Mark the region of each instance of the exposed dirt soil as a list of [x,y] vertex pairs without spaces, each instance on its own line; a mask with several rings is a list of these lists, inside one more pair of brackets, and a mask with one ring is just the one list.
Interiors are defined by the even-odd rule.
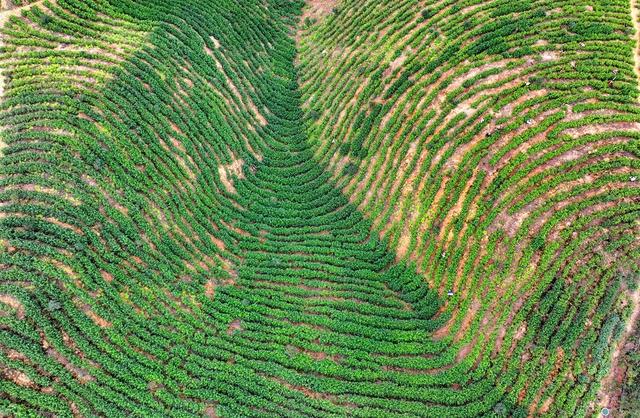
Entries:
[[237,193],[233,182],[232,176],[242,179],[244,176],[242,169],[244,163],[244,159],[235,159],[233,162],[227,165],[223,165],[219,166],[218,171],[222,182],[227,191],[233,193]]
[[96,314],[90,307],[88,304],[81,304],[78,300],[74,300],[83,312],[86,315],[97,325],[102,328],[110,327],[112,324],[110,322]]
[[46,351],[48,356],[54,359],[65,367],[81,384],[85,384],[92,381],[96,379],[92,376],[85,370],[79,367],[72,363],[65,357],[53,348],[47,348]]
[[411,237],[409,234],[403,233],[400,237],[398,243],[398,245],[396,251],[397,259],[401,259],[405,257],[407,255],[409,246],[411,241]]
[[231,335],[238,331],[244,330],[239,319],[237,319],[232,322],[231,322],[226,331],[227,335]]
[[209,418],[216,418],[218,417],[216,408],[217,407],[209,405],[211,406],[207,406],[204,411],[204,415]]
[[25,374],[17,370],[1,367],[0,368],[0,375],[3,379],[7,379],[20,386],[29,387],[35,386],[30,378]]
[[214,297],[215,293],[215,281],[214,279],[210,279],[205,285],[205,295],[210,299]]
[[220,48],[221,44],[220,44],[219,40],[217,40],[214,36],[210,36],[210,40],[213,42],[216,49]]
[[580,127],[565,129],[562,133],[572,136],[574,139],[585,135],[591,135],[604,133],[618,130],[621,131],[629,130],[634,131],[640,131],[640,123],[636,122],[611,122],[609,123],[595,124],[585,125]]
[[399,68],[400,68],[407,58],[407,54],[403,53],[401,55],[389,63],[389,67],[385,70],[383,74],[383,78],[387,78],[388,77],[392,74]]
[[107,282],[112,282],[113,280],[113,276],[109,273],[103,270],[102,269],[101,274],[102,278]]
[[337,0],[306,0],[306,6],[303,11],[302,20],[303,21],[307,18],[314,19],[312,18],[319,19],[331,13],[337,3]]
[[210,234],[208,234],[209,239],[222,251],[226,250],[226,246],[223,241],[214,236]]
[[472,350],[476,345],[476,339],[474,338],[471,343],[464,345],[460,350],[456,356],[456,363],[460,363],[463,359],[467,357]]
[[[252,100],[248,96],[243,97],[236,85],[225,71],[223,66],[218,60],[212,50],[205,45],[203,48],[207,54],[214,60],[216,67],[223,75],[230,90],[237,99],[237,101],[247,108],[247,110],[253,113],[259,125],[264,126],[267,124],[267,120]],[[221,95],[230,107],[231,105],[228,98],[223,94]],[[215,90],[217,91],[216,87],[210,86]]]
[[2,294],[0,297],[0,303],[8,305],[12,308],[17,312],[17,316],[20,320],[25,318],[25,311],[24,307],[20,301],[16,298],[12,296]]

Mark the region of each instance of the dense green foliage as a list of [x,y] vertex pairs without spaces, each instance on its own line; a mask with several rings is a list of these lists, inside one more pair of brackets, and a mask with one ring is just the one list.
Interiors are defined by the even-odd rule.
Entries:
[[3,29],[2,65],[6,84],[0,110],[4,146],[0,166],[0,414],[20,416],[433,417],[585,415],[609,366],[612,349],[622,336],[631,305],[623,303],[638,274],[639,163],[637,88],[631,60],[627,2],[600,3],[587,18],[581,1],[558,2],[562,12],[552,12],[549,1],[451,1],[439,2],[346,0],[323,17],[304,16],[302,0],[60,0],[44,2],[7,21]]

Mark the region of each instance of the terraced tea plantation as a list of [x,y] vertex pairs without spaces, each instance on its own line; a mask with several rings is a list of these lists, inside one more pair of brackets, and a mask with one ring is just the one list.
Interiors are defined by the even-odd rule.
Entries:
[[0,20],[0,417],[526,417],[639,416],[640,192],[639,17],[634,0],[82,0],[3,1]]

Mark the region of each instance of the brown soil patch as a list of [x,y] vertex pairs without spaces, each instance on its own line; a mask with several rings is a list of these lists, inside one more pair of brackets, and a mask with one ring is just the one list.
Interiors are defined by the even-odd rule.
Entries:
[[[235,84],[225,71],[223,66],[218,60],[213,52],[210,48],[204,46],[205,51],[215,63],[217,69],[222,73],[229,88],[238,101],[248,109],[252,113],[253,113],[256,119],[261,126],[265,126],[268,122],[264,116],[252,100],[248,97],[243,97],[239,90]],[[221,95],[229,107],[231,104],[228,97],[221,93]],[[211,86],[214,90],[218,91],[215,87]]]
[[233,335],[235,332],[244,330],[239,319],[235,319],[237,320],[232,321],[228,327],[226,331],[227,335]]
[[66,332],[62,331],[62,339],[65,346],[73,350],[74,354],[82,358],[86,358],[84,354],[79,348],[76,344]]
[[111,323],[98,315],[91,311],[86,311],[85,313],[99,326],[103,328],[112,326],[111,325]]
[[23,11],[35,6],[42,6],[45,0],[41,0],[22,6],[15,6],[12,1],[8,0],[2,0],[0,3],[0,28],[4,23],[5,21],[9,19],[10,16],[20,16]]
[[237,193],[231,176],[234,176],[240,179],[244,178],[244,175],[242,169],[244,163],[244,159],[235,159],[233,162],[227,165],[222,165],[218,167],[219,176],[226,190],[232,193]]
[[[454,336],[454,341],[460,341],[464,333],[464,332],[469,326],[479,310],[481,306],[480,302],[476,299],[474,299],[471,304],[463,319],[458,332],[456,336]],[[462,313],[458,310],[453,312],[451,317],[444,326],[440,328],[433,333],[433,338],[437,340],[449,335],[451,329],[459,320],[459,315]]]
[[586,135],[592,135],[610,132],[613,131],[624,131],[628,130],[633,131],[640,131],[640,123],[636,122],[610,122],[612,123],[592,124],[574,128],[568,128],[561,133],[569,135],[575,138]]
[[157,382],[152,381],[148,383],[148,389],[151,393],[155,393],[158,390],[163,388],[164,386],[161,384]]
[[304,9],[302,17],[302,22],[307,18],[312,18],[319,19],[331,13],[337,3],[337,0],[307,0],[305,9]]
[[91,310],[89,305],[85,304],[81,306],[81,310],[97,325],[102,328],[111,327],[112,323],[101,317]]
[[389,67],[383,72],[383,78],[387,78],[388,77],[392,74],[399,68],[400,68],[407,58],[406,54],[403,53],[395,59],[389,63]]
[[113,276],[109,273],[103,270],[101,270],[101,276],[106,282],[110,282],[109,283],[113,281]]
[[170,122],[170,125],[173,130],[177,133],[181,135],[184,135],[183,131],[173,122]]
[[[164,139],[158,138],[160,139],[159,144],[167,153],[171,154],[180,167],[185,171],[190,180],[194,180],[196,177],[196,173],[189,167],[195,167],[196,165],[192,157],[186,153],[186,149],[182,143],[169,134],[169,141],[173,146],[175,148],[170,148]],[[182,134],[182,131],[173,123],[171,123],[172,129],[178,133]],[[191,164],[187,164],[187,159],[188,161]],[[177,149],[179,153],[174,150]]]
[[81,112],[76,116],[81,119],[87,120],[87,121],[95,123],[95,121],[85,113]]
[[476,345],[476,343],[475,338],[471,342],[463,346],[460,350],[456,356],[456,362],[459,363],[465,358],[466,358]]
[[208,298],[212,299],[214,297],[216,284],[214,279],[210,279],[205,285],[205,294]]
[[232,223],[228,223],[222,220],[222,219],[218,221],[226,228],[238,234],[247,237],[251,235],[246,231],[239,228]]
[[407,234],[402,234],[399,239],[398,244],[396,251],[396,259],[401,259],[405,257],[407,255],[409,246],[411,241],[411,236]]
[[96,181],[92,178],[86,175],[82,175],[82,179],[90,186],[93,187],[97,187],[98,185]]
[[[463,76],[457,78],[440,93],[436,96],[429,106],[432,108],[441,109],[447,92],[459,87],[466,80],[485,70],[497,68],[501,68],[509,62],[507,61],[492,63],[470,70]],[[451,112],[446,116],[445,120],[451,120],[455,115],[463,113],[467,115],[473,114],[475,110],[471,105],[476,99],[475,97],[467,100],[460,104]],[[478,135],[467,145],[456,151],[451,159],[451,162],[446,165],[447,169],[456,167],[464,154],[467,150],[483,137],[483,135]],[[522,68],[505,70],[482,81],[484,83],[496,83],[505,78],[518,75]],[[516,78],[516,80],[499,86],[491,90],[489,94],[498,94],[504,89],[522,82]],[[419,183],[415,188],[413,195],[418,196],[425,185],[426,181],[419,181]],[[511,113],[512,108],[506,108],[503,112]],[[440,154],[433,160],[432,164],[436,164]],[[421,165],[420,161],[415,171],[419,171]],[[405,186],[412,182],[404,182]],[[444,82],[443,76],[439,81]],[[440,128],[433,135],[437,135]],[[446,152],[445,148],[440,152]],[[437,195],[434,201],[437,201]]]
[[214,236],[210,234],[208,235],[211,240],[221,251],[225,251],[226,247],[225,243],[221,240]]
[[20,301],[15,297],[8,295],[0,294],[0,303],[3,303],[15,309],[17,313],[17,317],[21,320],[25,318],[25,311],[24,307]]
[[11,381],[20,386],[28,387],[32,387],[35,385],[28,376],[24,373],[18,370],[0,367],[0,374],[3,378]]
[[513,238],[517,233],[523,223],[530,215],[529,210],[522,210],[517,213],[512,215],[508,213],[506,209],[497,216],[495,220],[490,227],[488,231],[492,232],[500,228],[504,231],[507,236]]
[[210,406],[205,407],[204,411],[204,415],[209,418],[216,418],[218,417],[216,407],[212,405],[208,405]]
[[47,348],[46,351],[47,355],[57,361],[65,367],[81,384],[85,384],[91,381],[95,381],[95,378],[92,376],[85,370],[79,367],[72,363],[65,357],[53,348]]
[[554,398],[553,397],[549,397],[543,402],[538,412],[542,414],[547,413],[551,406],[554,400]]
[[309,351],[305,351],[305,355],[306,354],[315,360],[319,361],[327,358],[327,354],[323,352],[317,352]]
[[524,336],[526,332],[527,328],[527,324],[524,322],[523,322],[514,335],[513,339],[514,338],[516,340],[521,340]]
[[49,194],[56,197],[66,200],[73,206],[79,206],[82,202],[73,195],[64,191],[59,190],[34,184],[16,184],[5,186],[0,188],[0,190],[4,191],[13,190],[22,190],[31,192],[35,191],[36,192]]
[[11,349],[7,349],[7,357],[12,360],[17,360],[31,364],[31,363],[28,357],[22,353],[18,351]]
[[229,269],[231,268],[226,268],[227,272],[228,270],[232,276],[232,278],[224,279],[221,283],[225,286],[235,286],[236,284],[235,278],[237,277],[237,272],[234,270]]

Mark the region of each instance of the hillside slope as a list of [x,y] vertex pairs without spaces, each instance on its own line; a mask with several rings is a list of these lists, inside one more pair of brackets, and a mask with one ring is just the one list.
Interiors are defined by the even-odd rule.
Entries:
[[[637,76],[634,67],[638,36],[627,1],[412,1],[392,2],[344,0],[325,13],[310,12],[298,36],[301,89],[316,158],[328,167],[349,199],[373,222],[374,230],[389,241],[399,260],[415,260],[427,281],[443,295],[452,289],[456,295],[447,299],[446,311],[452,313],[452,321],[438,333],[451,343],[451,349],[482,364],[511,364],[520,374],[514,383],[498,373],[495,378],[507,382],[510,402],[525,405],[529,413],[584,413],[602,377],[607,374],[616,339],[625,334],[622,318],[638,308],[636,286],[638,282],[639,128]],[[461,340],[476,349],[471,353],[454,345]],[[600,405],[614,407],[607,394],[601,393]]]

